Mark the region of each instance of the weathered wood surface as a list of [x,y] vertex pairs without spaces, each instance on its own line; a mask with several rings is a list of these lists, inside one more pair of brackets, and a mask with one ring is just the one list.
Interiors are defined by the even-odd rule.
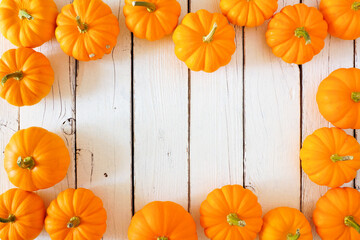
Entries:
[[[127,229],[132,215],[150,201],[159,200],[169,200],[177,202],[190,211],[198,225],[199,240],[206,239],[199,223],[199,208],[209,191],[227,184],[240,184],[254,191],[258,196],[264,212],[279,206],[288,206],[301,209],[310,221],[316,200],[328,190],[311,182],[300,167],[299,150],[305,137],[318,128],[331,125],[319,114],[315,98],[317,88],[322,79],[336,69],[342,67],[360,67],[360,41],[344,41],[328,36],[324,50],[309,63],[302,66],[290,65],[275,57],[265,42],[266,24],[253,29],[236,27],[236,51],[229,65],[212,74],[188,71],[185,65],[176,58],[171,35],[155,43],[133,37],[126,28],[122,11],[124,0],[105,0],[119,19],[121,32],[113,53],[96,62],[77,62],[63,53],[55,39],[36,49],[48,56],[57,75],[51,93],[37,105],[19,109],[0,100],[0,148],[4,149],[10,137],[19,129],[35,126],[40,126],[56,133],[64,139],[72,156],[72,161],[66,178],[54,188],[38,191],[47,204],[61,191],[69,187],[88,187],[102,198],[108,213],[108,227],[104,239],[127,239]],[[182,8],[181,20],[186,13],[204,8],[211,12],[219,12],[219,0],[179,0]],[[12,187],[2,166],[0,171],[1,193]],[[0,37],[1,53],[13,47],[5,38]],[[286,5],[299,3],[299,0],[279,0],[279,10]],[[310,6],[318,7],[319,1],[303,0]],[[360,187],[360,178],[346,185]],[[59,10],[68,2],[56,0]],[[360,136],[358,131],[347,130],[350,135]],[[50,239],[44,231],[38,239]]]

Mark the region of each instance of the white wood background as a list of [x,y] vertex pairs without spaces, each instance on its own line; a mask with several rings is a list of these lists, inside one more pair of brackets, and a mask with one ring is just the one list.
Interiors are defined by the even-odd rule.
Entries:
[[[290,65],[275,57],[265,43],[266,24],[257,28],[236,28],[236,41],[237,49],[229,65],[212,74],[188,71],[185,65],[176,58],[171,35],[155,43],[135,38],[125,27],[122,9],[125,0],[105,0],[119,19],[121,30],[117,45],[112,53],[101,60],[90,62],[78,62],[63,53],[55,39],[36,49],[42,52],[49,58],[56,73],[56,79],[51,93],[37,105],[20,109],[12,106],[3,100],[0,101],[0,148],[4,149],[9,139],[17,130],[33,126],[41,126],[60,135],[66,142],[73,158],[66,179],[52,188],[38,192],[48,204],[61,191],[69,187],[88,187],[102,198],[108,213],[108,227],[104,239],[127,239],[127,230],[132,214],[140,209],[148,202],[156,200],[169,200],[177,202],[190,211],[198,225],[199,240],[206,239],[199,224],[199,206],[212,189],[228,184],[241,184],[256,193],[265,213],[274,207],[289,206],[302,210],[310,221],[315,202],[327,189],[313,184],[300,168],[299,151],[303,139],[318,128],[329,125],[318,112],[315,97],[318,85],[323,78],[339,67],[360,67],[360,41],[345,41],[328,36],[324,50],[309,63],[302,66]],[[219,0],[179,0],[182,7],[181,20],[188,11],[194,12],[202,8],[219,13]],[[1,193],[12,187],[2,166],[0,171]],[[1,54],[14,46],[1,36],[0,41]],[[286,5],[299,3],[299,0],[279,0],[279,10]],[[320,1],[303,0],[307,5],[317,7]],[[70,1],[55,0],[59,9]],[[347,185],[359,188],[360,178]],[[44,231],[38,239],[50,239]],[[349,130],[349,134],[360,137],[357,131]]]

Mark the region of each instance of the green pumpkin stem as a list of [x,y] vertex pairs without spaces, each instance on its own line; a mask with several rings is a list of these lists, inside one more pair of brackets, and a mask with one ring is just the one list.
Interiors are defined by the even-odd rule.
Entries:
[[9,79],[14,78],[16,80],[21,80],[23,77],[23,72],[21,71],[15,71],[17,72],[10,73],[6,75],[2,78],[1,83],[3,86],[7,81]]
[[73,216],[67,224],[67,228],[75,228],[79,226],[81,222],[80,217],[75,216],[74,218]]
[[360,1],[355,1],[352,5],[352,7],[351,8],[356,11],[360,10]]
[[238,215],[235,213],[229,213],[231,214],[227,215],[227,221],[230,226],[235,226],[244,227],[246,226],[246,222],[245,221],[240,219]]
[[19,9],[19,13],[18,15],[20,19],[24,19],[31,20],[33,19],[32,15],[29,14],[25,9],[21,9],[20,11]]
[[135,6],[146,7],[148,12],[152,13],[152,12],[156,11],[156,5],[154,3],[142,1],[133,1],[132,4],[135,8]]
[[298,240],[299,239],[301,234],[300,233],[300,229],[297,229],[295,234],[291,234],[291,233],[287,235],[287,240]]
[[351,95],[351,99],[356,103],[360,102],[360,92],[352,92]]
[[35,164],[35,161],[32,156],[28,157],[24,158],[24,159],[20,156],[17,161],[17,165],[21,168],[25,169],[29,169],[30,170],[34,168]]
[[309,34],[306,30],[305,27],[298,27],[295,31],[295,36],[299,38],[303,38],[302,37],[305,39],[305,43],[306,45],[311,44],[311,38]]
[[337,154],[333,154],[330,158],[334,163],[340,161],[345,161],[352,160],[355,158],[352,156],[341,156]]
[[208,35],[203,37],[203,42],[205,43],[209,43],[213,41],[213,38],[216,31],[218,27],[217,23],[215,22],[213,25],[212,29],[211,30]]
[[168,240],[168,238],[166,237],[158,237],[157,240]]
[[0,218],[0,223],[8,223],[15,222],[16,218],[15,215],[11,214],[9,214],[8,218],[4,219],[6,218]]
[[76,17],[77,27],[80,33],[86,33],[88,30],[88,24],[84,22],[81,21],[80,16],[78,16]]
[[353,216],[348,216],[344,218],[344,223],[346,226],[354,228],[359,234],[360,232],[360,226],[355,220]]

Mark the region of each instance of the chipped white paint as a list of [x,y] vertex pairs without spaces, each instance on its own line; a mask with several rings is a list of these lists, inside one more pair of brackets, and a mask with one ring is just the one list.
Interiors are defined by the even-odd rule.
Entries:
[[[133,203],[135,212],[152,200],[167,200],[176,201],[190,211],[198,225],[199,240],[206,240],[199,223],[199,206],[212,189],[227,184],[242,184],[257,194],[265,212],[278,205],[301,208],[310,221],[315,202],[327,190],[310,182],[305,174],[301,172],[299,158],[300,141],[319,127],[330,125],[319,114],[315,100],[318,83],[334,70],[340,67],[352,67],[354,63],[360,68],[360,40],[356,45],[356,54],[354,59],[354,42],[328,37],[324,51],[300,69],[297,65],[290,65],[273,56],[265,41],[266,24],[260,27],[249,29],[236,28],[236,41],[237,49],[229,65],[212,74],[191,72],[175,57],[171,36],[155,42],[133,38],[133,57],[131,36],[125,25],[122,10],[124,0],[106,0],[120,21],[121,34],[112,54],[106,55],[101,60],[77,63],[62,52],[55,39],[37,49],[49,57],[56,74],[55,83],[49,96],[35,106],[18,109],[0,100],[0,148],[4,149],[10,137],[20,127],[41,126],[60,135],[66,142],[72,157],[72,162],[66,179],[53,188],[39,192],[47,204],[62,190],[68,187],[88,187],[102,198],[108,213],[108,229],[103,240],[127,239],[127,228],[131,218]],[[194,0],[189,4],[192,12],[204,8],[212,12],[219,12],[218,0]],[[11,187],[4,170],[0,167],[0,189],[2,193]],[[1,53],[13,47],[8,41],[0,37]],[[298,3],[299,0],[279,0],[279,9],[286,5]],[[182,11],[181,20],[187,11],[187,0],[181,0]],[[346,185],[360,187],[360,178]],[[319,1],[304,0],[306,4],[317,6]],[[50,240],[44,231],[38,239]],[[66,3],[56,0],[59,10]]]

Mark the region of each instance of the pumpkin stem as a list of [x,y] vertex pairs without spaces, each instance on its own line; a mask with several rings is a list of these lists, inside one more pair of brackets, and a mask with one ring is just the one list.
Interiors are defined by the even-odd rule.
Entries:
[[151,13],[155,11],[156,11],[156,5],[154,3],[142,1],[133,1],[132,4],[134,7],[137,6],[146,7],[148,12]]
[[291,233],[287,235],[287,240],[295,240],[299,239],[301,234],[300,233],[300,229],[297,229],[295,234],[291,234]]
[[208,35],[203,37],[203,42],[205,43],[209,43],[214,40],[213,39],[213,38],[216,31],[218,27],[217,23],[215,22],[213,25],[213,26],[209,34]]
[[76,17],[77,27],[80,33],[86,33],[88,30],[88,24],[84,22],[81,21],[80,16],[78,16]]
[[311,38],[309,34],[305,29],[305,27],[298,27],[295,31],[295,36],[299,38],[303,37],[305,40],[306,45],[311,44]]
[[81,222],[80,219],[80,217],[75,216],[74,218],[73,216],[67,224],[67,228],[75,228],[79,226]]
[[352,92],[351,97],[352,100],[356,103],[360,102],[360,92]]
[[16,80],[21,80],[23,77],[23,72],[21,71],[18,71],[11,73],[4,76],[1,81],[2,85],[4,85],[6,83],[8,79],[13,78]]
[[235,213],[229,213],[231,214],[227,215],[227,221],[230,226],[235,226],[244,227],[246,226],[246,222],[245,221],[240,219],[238,215]]
[[16,218],[15,215],[11,214],[9,214],[8,218],[4,219],[5,218],[0,218],[0,223],[8,223],[15,222]]
[[19,9],[19,13],[18,15],[20,19],[24,19],[26,18],[27,20],[31,20],[33,19],[32,15],[29,14],[25,9],[21,9],[20,11]]
[[332,162],[336,163],[334,162],[343,161],[352,160],[355,158],[352,156],[341,156],[337,154],[333,154],[330,158],[332,161]]
[[17,165],[21,168],[25,169],[29,169],[29,170],[33,169],[35,165],[35,162],[32,156],[28,157],[24,158],[24,159],[20,156],[17,161]]
[[353,216],[348,216],[344,218],[344,224],[349,227],[353,227],[359,234],[360,232],[360,226],[355,220]]
[[355,1],[352,5],[352,7],[351,8],[356,11],[360,10],[360,1]]
[[158,237],[157,240],[168,240],[168,238],[166,237]]

